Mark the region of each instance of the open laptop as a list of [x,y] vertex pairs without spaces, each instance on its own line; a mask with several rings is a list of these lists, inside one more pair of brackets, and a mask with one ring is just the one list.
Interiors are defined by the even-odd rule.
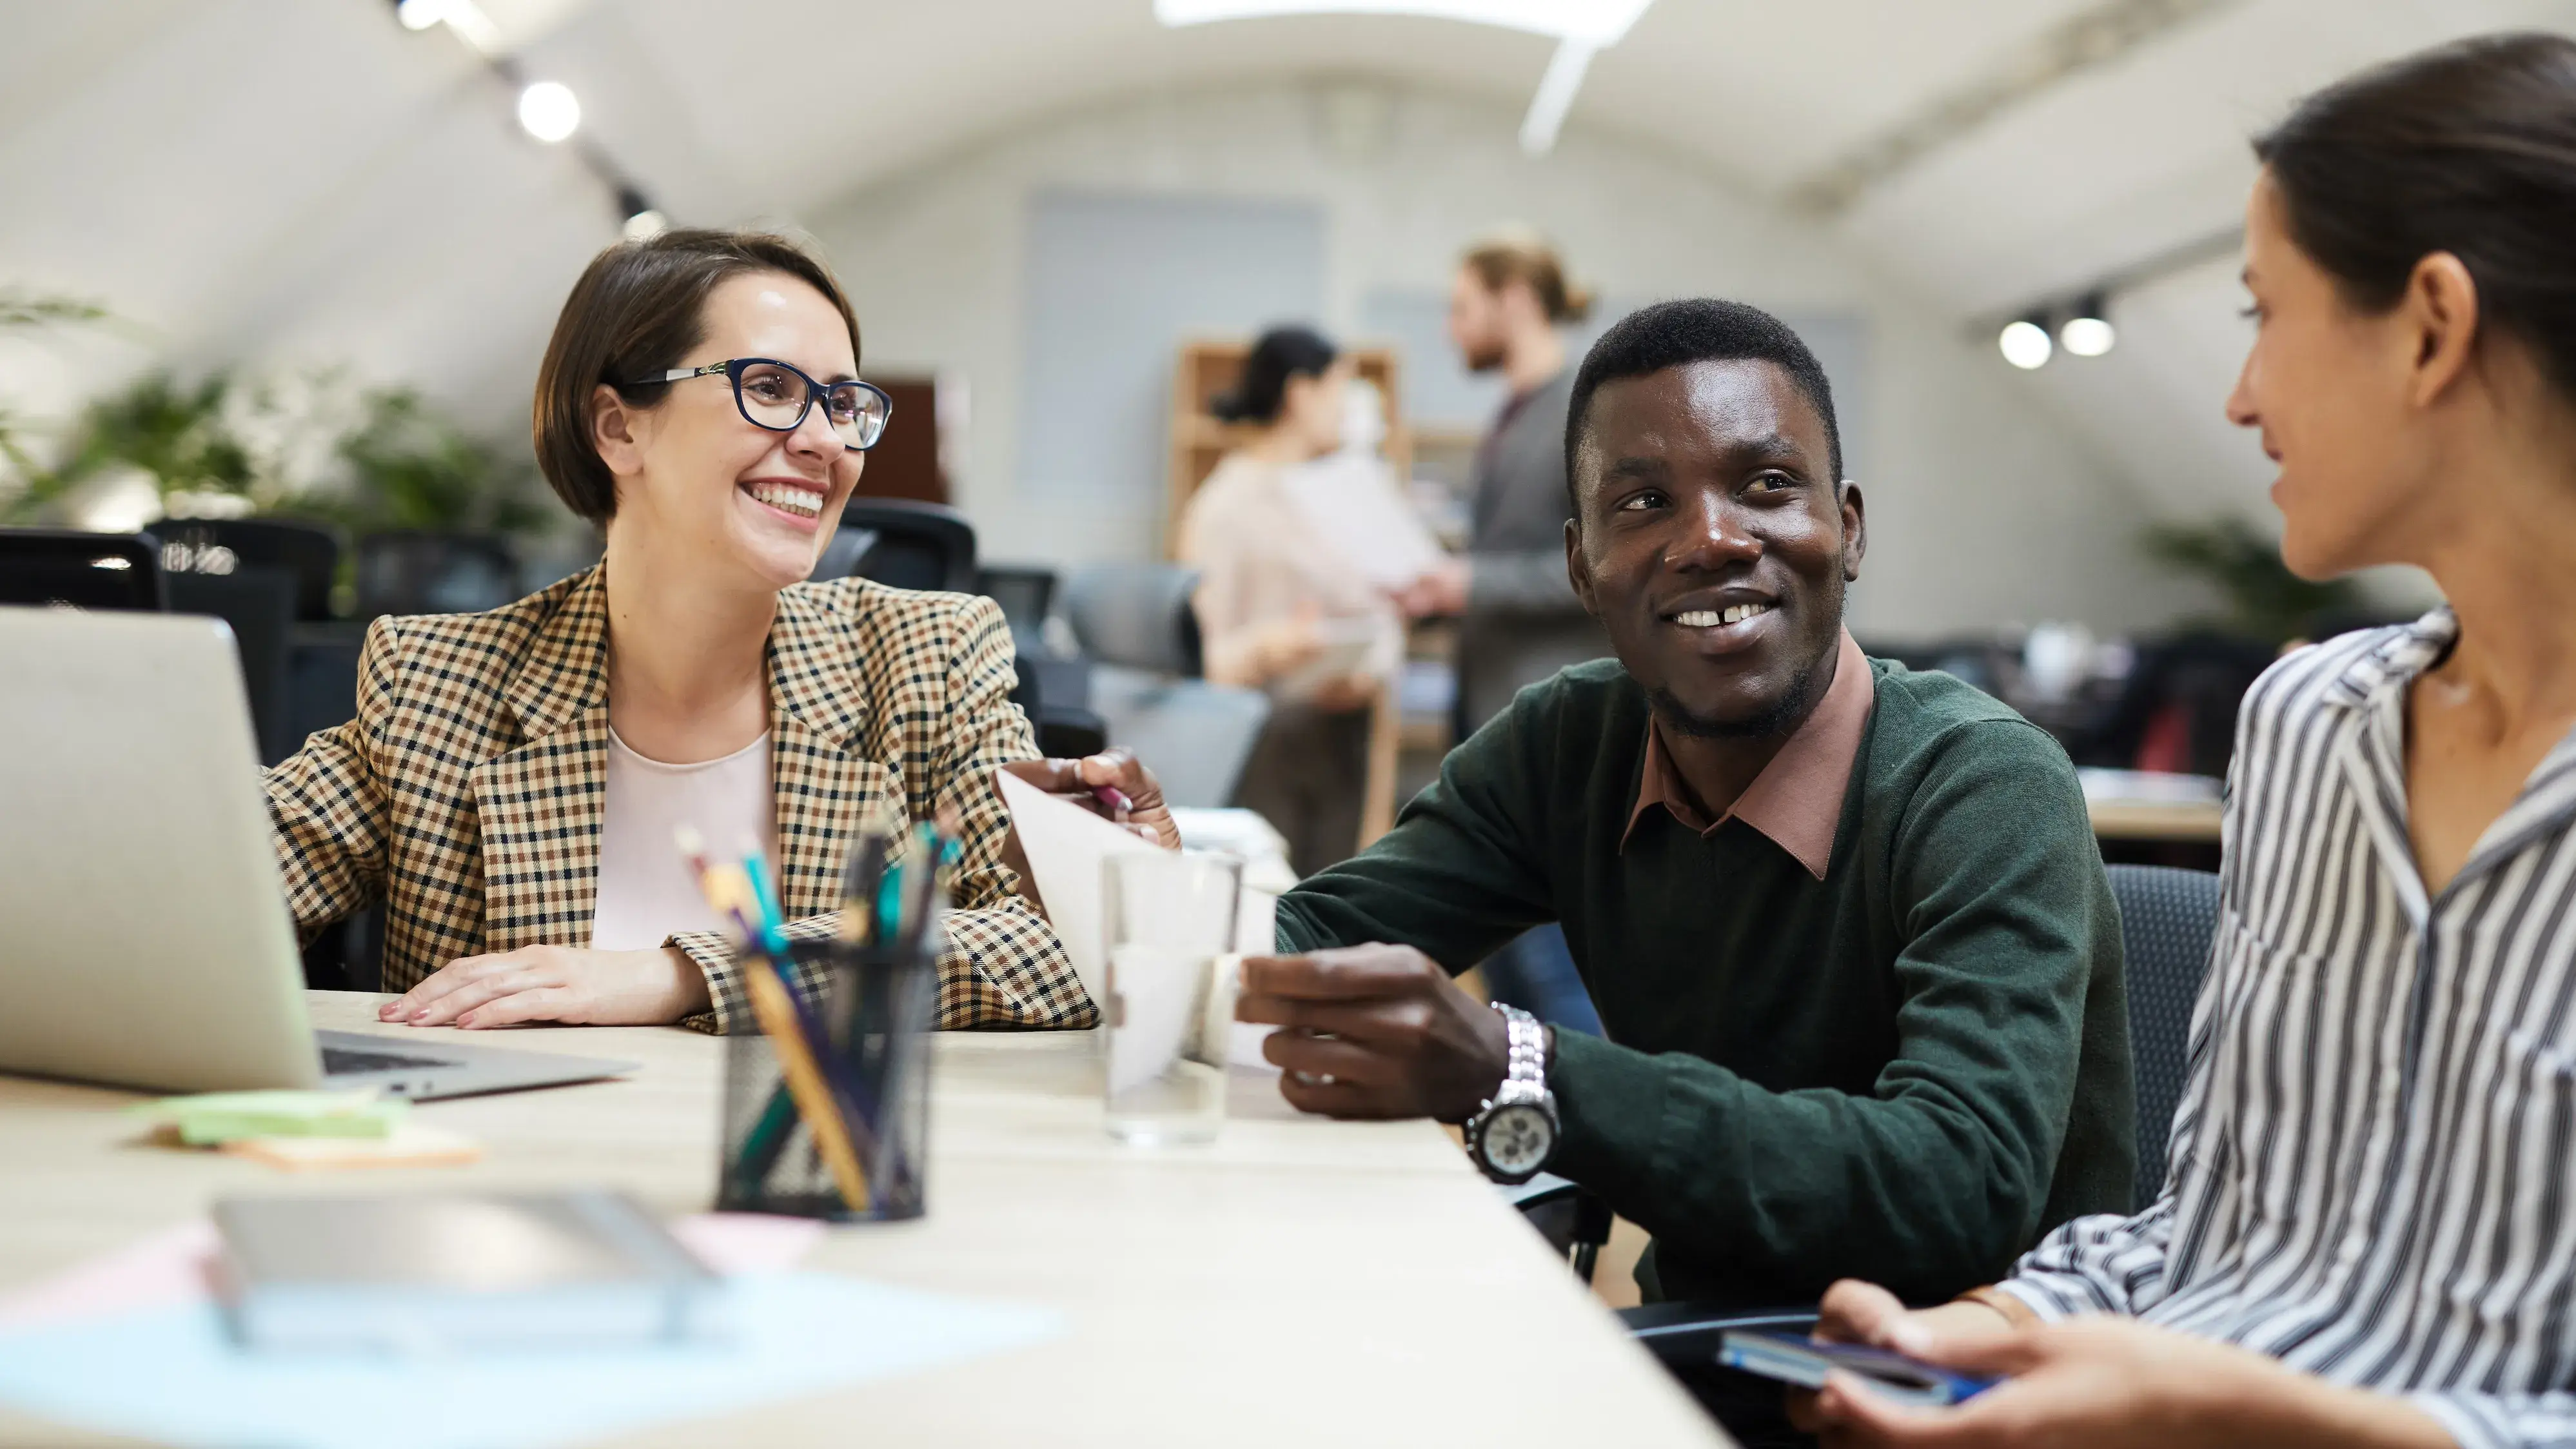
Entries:
[[229,631],[213,618],[0,606],[0,1070],[168,1091],[365,1086],[419,1100],[599,1079],[635,1069],[633,1063],[472,1046],[396,1033],[314,1032],[307,1014],[301,960],[274,858],[247,703]]

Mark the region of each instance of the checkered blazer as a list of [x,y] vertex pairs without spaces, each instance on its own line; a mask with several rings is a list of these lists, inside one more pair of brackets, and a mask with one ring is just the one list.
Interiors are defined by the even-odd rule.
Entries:
[[[297,927],[305,936],[380,899],[386,903],[384,985],[403,990],[454,959],[535,944],[590,944],[610,737],[603,572],[597,567],[490,613],[378,618],[365,636],[355,720],[317,734],[265,777],[276,850]],[[904,591],[855,578],[782,590],[768,650],[779,889],[791,936],[816,939],[833,931],[841,864],[863,821],[915,821],[953,804],[966,822],[962,856],[940,969],[940,1025],[1091,1026],[1097,1015],[1049,926],[1023,898],[1001,856],[1008,818],[991,778],[999,764],[1036,755],[1025,715],[1007,700],[1015,679],[1010,639],[997,606],[983,598]],[[688,1024],[727,1032],[752,1021],[734,960],[721,937],[688,933],[671,939],[705,970],[714,1009]]]

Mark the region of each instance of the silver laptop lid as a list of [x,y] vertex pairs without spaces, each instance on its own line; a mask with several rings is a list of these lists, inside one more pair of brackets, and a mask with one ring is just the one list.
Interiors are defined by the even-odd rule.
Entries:
[[229,630],[212,618],[0,607],[0,1070],[178,1091],[315,1085],[320,1069],[305,1007],[298,950],[274,860],[248,709]]

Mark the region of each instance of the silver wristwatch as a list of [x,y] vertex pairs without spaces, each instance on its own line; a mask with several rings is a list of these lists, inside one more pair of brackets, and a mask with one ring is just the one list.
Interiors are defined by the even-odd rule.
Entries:
[[1463,1129],[1468,1154],[1491,1180],[1506,1184],[1519,1184],[1539,1173],[1553,1155],[1559,1136],[1559,1120],[1553,1095],[1546,1085],[1546,1028],[1535,1017],[1518,1008],[1496,1002],[1493,1008],[1505,1018],[1509,1042],[1509,1063],[1504,1081]]

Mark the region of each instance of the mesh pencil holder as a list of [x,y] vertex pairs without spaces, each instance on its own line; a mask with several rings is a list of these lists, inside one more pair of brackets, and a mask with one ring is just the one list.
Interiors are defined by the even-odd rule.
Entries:
[[[929,1060],[936,995],[935,944],[904,954],[892,945],[855,947],[836,942],[797,942],[791,947],[802,977],[820,976],[820,990],[794,996],[805,1052],[762,1031],[728,1036],[717,1207],[723,1210],[795,1215],[845,1222],[906,1220],[923,1214]],[[744,971],[770,971],[765,961],[745,958]]]

